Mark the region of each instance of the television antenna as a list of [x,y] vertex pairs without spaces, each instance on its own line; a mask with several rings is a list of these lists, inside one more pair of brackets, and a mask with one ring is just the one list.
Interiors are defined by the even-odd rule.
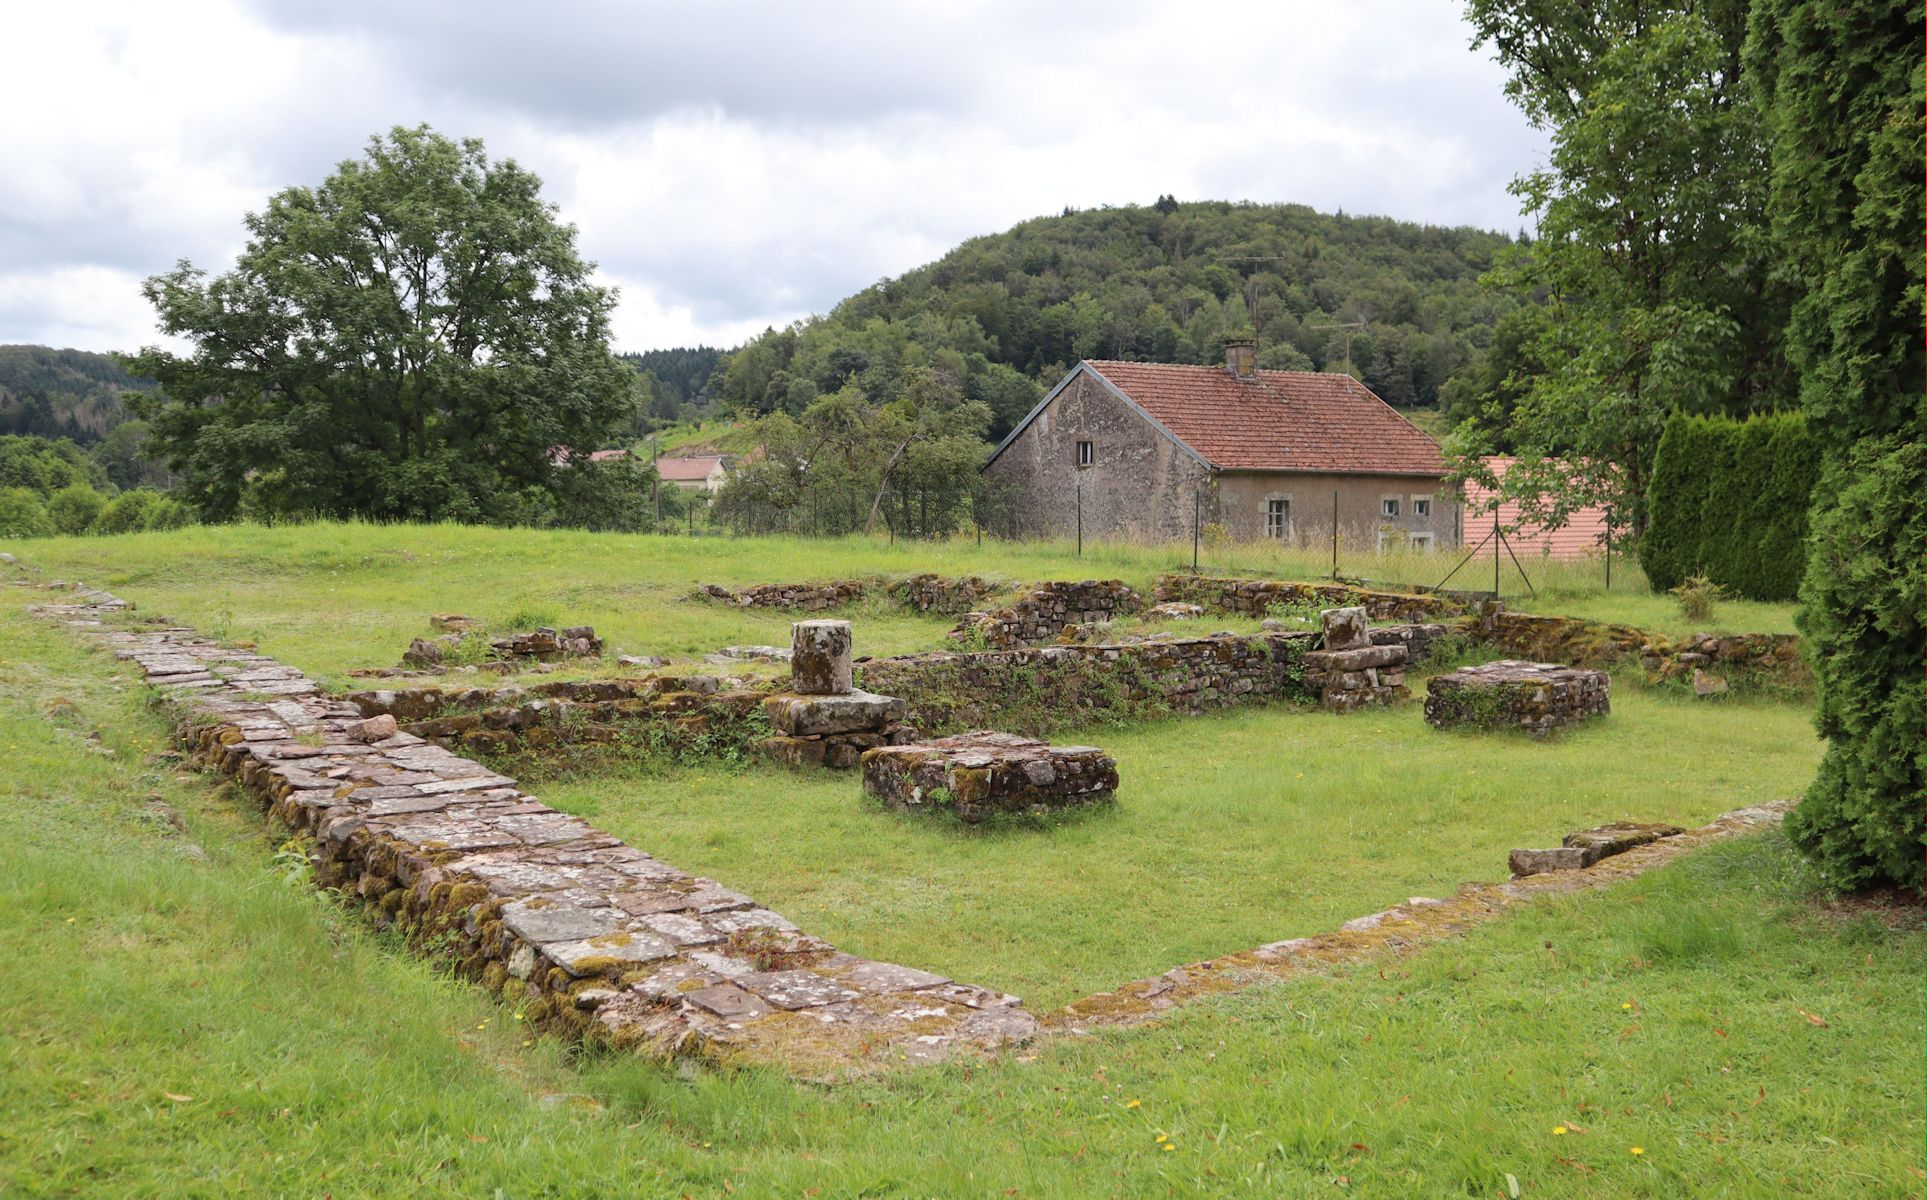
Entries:
[[1344,330],[1344,360],[1347,367],[1351,369],[1354,365],[1351,354],[1352,340],[1355,332],[1367,328],[1369,323],[1364,320],[1347,323],[1331,323],[1307,326],[1310,329],[1335,329]]

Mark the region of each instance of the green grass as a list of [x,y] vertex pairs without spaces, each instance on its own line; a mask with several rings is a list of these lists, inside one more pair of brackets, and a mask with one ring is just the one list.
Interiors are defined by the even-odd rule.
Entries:
[[[1725,844],[1603,893],[1539,901],[1451,943],[1194,1005],[1143,1028],[1044,1043],[988,1064],[956,1064],[825,1090],[760,1072],[675,1074],[631,1058],[583,1056],[525,1033],[512,1014],[283,876],[268,827],[241,798],[153,759],[167,732],[120,665],[17,611],[28,597],[9,589],[0,616],[0,952],[0,1194],[11,1196],[849,1196],[1334,1195],[1505,1196],[1509,1174],[1525,1197],[1912,1196],[1921,1191],[1923,944],[1917,909],[1896,921],[1822,907],[1777,835]],[[186,838],[145,813],[151,792],[185,815]]]
[[1320,931],[1415,895],[1446,896],[1463,880],[1503,877],[1506,852],[1516,845],[1555,845],[1565,832],[1619,819],[1699,825],[1726,809],[1797,795],[1817,765],[1819,747],[1805,711],[1767,702],[1718,705],[1642,690],[1621,679],[1611,716],[1550,741],[1431,731],[1414,705],[1347,715],[1273,708],[1069,732],[1056,741],[1101,745],[1119,760],[1119,803],[1042,827],[972,832],[941,816],[892,814],[865,800],[852,773],[699,767],[638,770],[534,785],[540,796],[686,869],[721,879],[851,952],[917,966],[1021,994],[1032,1006],[1052,1006],[1190,961]]
[[[1010,581],[1118,577],[1147,591],[1158,572],[1190,564],[1187,547],[1092,543],[1079,558],[1070,543],[890,542],[884,539],[697,538],[458,527],[324,523],[295,527],[224,526],[101,538],[43,539],[9,543],[16,555],[49,578],[66,577],[113,589],[147,608],[231,637],[255,639],[268,652],[330,681],[352,668],[395,665],[411,637],[429,634],[428,614],[457,610],[498,625],[592,623],[610,643],[611,652],[696,656],[726,644],[787,643],[789,615],[686,602],[680,598],[698,583],[746,584],[932,571],[953,575],[976,573]],[[1670,597],[1653,596],[1632,569],[1615,569],[1614,591],[1604,591],[1601,563],[1534,565],[1542,601],[1526,601],[1509,573],[1506,594],[1513,608],[1623,621],[1669,635],[1693,632]],[[937,648],[949,620],[910,616],[878,603],[858,612],[858,653],[885,654]],[[1322,578],[1330,566],[1318,552],[1263,545],[1233,545],[1203,559],[1204,568],[1304,579]],[[1458,559],[1444,553],[1349,557],[1340,561],[1345,573],[1396,584],[1436,583]],[[1723,603],[1709,629],[1720,632],[1791,630],[1791,605]]]

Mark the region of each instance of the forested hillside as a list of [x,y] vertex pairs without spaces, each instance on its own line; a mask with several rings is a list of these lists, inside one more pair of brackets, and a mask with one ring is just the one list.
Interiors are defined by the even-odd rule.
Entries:
[[153,387],[151,381],[131,377],[112,355],[33,345],[0,345],[0,433],[69,438],[84,446],[99,441],[126,418],[121,393]]
[[801,412],[815,397],[836,391],[853,376],[870,399],[884,403],[900,390],[905,370],[927,365],[957,380],[965,399],[983,402],[992,411],[991,437],[1001,436],[1072,362],[1085,357],[1187,362],[1215,361],[1226,333],[1255,331],[1261,342],[1260,365],[1284,369],[1352,370],[1385,399],[1400,406],[1435,405],[1444,382],[1472,360],[1516,298],[1479,287],[1478,278],[1512,239],[1485,231],[1316,212],[1305,206],[1216,202],[1184,203],[1165,197],[1152,207],[1100,208],[1027,221],[1006,232],[967,241],[935,262],[858,292],[825,316],[765,333],[730,356],[718,389],[726,405],[742,413]]

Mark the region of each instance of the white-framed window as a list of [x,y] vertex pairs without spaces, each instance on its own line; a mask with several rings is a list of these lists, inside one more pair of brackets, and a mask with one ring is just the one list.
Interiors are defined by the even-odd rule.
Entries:
[[1270,498],[1266,500],[1265,521],[1265,533],[1268,538],[1282,540],[1287,539],[1290,521],[1290,502],[1288,498]]
[[1387,518],[1398,518],[1401,514],[1401,500],[1397,497],[1381,497],[1381,516]]
[[1416,550],[1431,551],[1434,547],[1434,535],[1429,532],[1418,532],[1410,535],[1409,544],[1412,549]]
[[1377,540],[1376,549],[1379,554],[1385,553],[1388,547],[1398,535],[1392,531],[1382,529],[1377,532]]
[[1427,497],[1420,497],[1414,496],[1411,501],[1412,507],[1412,515],[1417,518],[1428,518],[1431,514],[1431,499]]
[[1087,440],[1081,440],[1076,443],[1076,466],[1081,467],[1088,467],[1094,464],[1094,442]]

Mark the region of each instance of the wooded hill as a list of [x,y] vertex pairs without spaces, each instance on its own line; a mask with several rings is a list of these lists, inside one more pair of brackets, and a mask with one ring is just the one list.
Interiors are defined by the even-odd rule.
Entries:
[[766,332],[731,355],[718,390],[727,405],[742,414],[800,410],[853,378],[873,401],[888,402],[907,367],[938,366],[959,380],[965,398],[985,402],[993,412],[992,437],[1001,436],[1070,365],[1082,357],[1185,362],[1217,362],[1225,334],[1254,331],[1261,341],[1260,366],[1283,369],[1352,370],[1388,402],[1405,407],[1436,405],[1444,382],[1473,359],[1517,299],[1479,286],[1478,278],[1513,239],[1494,232],[1316,212],[1306,206],[1216,202],[1180,203],[1165,196],[1152,206],[1069,211],[967,241],[935,262],[862,290],[825,315]]
[[126,419],[121,393],[152,388],[152,382],[129,375],[113,355],[34,345],[0,345],[0,433],[68,438],[84,446],[99,441]]

